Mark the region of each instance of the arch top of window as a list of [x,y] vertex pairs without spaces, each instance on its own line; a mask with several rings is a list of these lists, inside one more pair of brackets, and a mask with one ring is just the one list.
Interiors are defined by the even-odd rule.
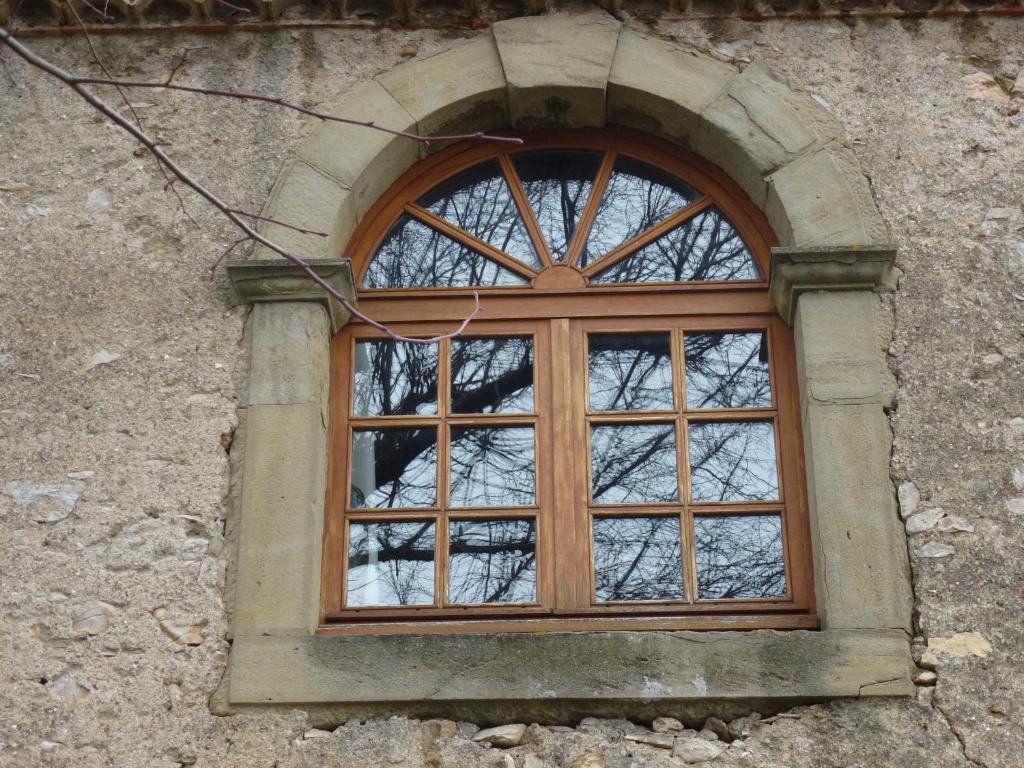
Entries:
[[765,288],[769,247],[776,242],[763,216],[737,187],[716,168],[678,149],[624,130],[609,129],[538,135],[521,134],[523,145],[489,142],[467,142],[452,146],[414,167],[371,209],[349,251],[362,295],[386,292],[448,293],[475,290],[522,292],[556,290],[614,290],[621,286],[661,288]]

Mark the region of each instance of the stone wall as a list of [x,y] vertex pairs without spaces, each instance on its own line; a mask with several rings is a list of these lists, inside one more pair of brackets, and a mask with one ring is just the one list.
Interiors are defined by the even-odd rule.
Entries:
[[[350,724],[326,734],[299,710],[214,716],[208,702],[226,665],[230,545],[225,543],[230,459],[245,360],[242,340],[246,309],[234,308],[225,274],[208,269],[235,236],[188,192],[181,193],[192,221],[181,213],[150,159],[68,92],[13,61],[0,87],[0,488],[0,765],[151,766],[455,765],[612,767],[681,765],[699,750],[679,725],[601,721],[531,727],[509,750],[472,739],[478,725],[392,720]],[[719,741],[714,764],[764,766],[1018,766],[1024,741],[1024,709],[1016,664],[1024,647],[1024,533],[1024,213],[1024,116],[1011,93],[1024,64],[1024,30],[1012,18],[951,22],[663,22],[654,31],[738,63],[764,62],[825,105],[846,129],[900,250],[890,362],[898,381],[892,473],[910,522],[919,654],[925,670],[918,700],[850,700],[799,708],[763,722],[749,718]],[[266,34],[104,36],[95,43],[114,72],[161,79],[184,46],[206,45],[179,74],[182,80],[286,95],[309,105],[332,100],[350,84],[391,67],[413,52],[426,56],[471,33],[456,31],[296,30]],[[138,114],[181,161],[239,207],[259,210],[288,150],[311,128],[282,110],[147,91],[136,96]],[[70,68],[91,69],[82,38],[33,40],[39,50]]]

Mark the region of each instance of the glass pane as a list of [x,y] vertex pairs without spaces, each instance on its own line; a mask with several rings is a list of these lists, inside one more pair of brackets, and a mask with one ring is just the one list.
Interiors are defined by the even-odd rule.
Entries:
[[675,441],[675,428],[673,424],[630,424],[632,425],[592,426],[592,496],[594,504],[625,503],[651,503],[674,502],[678,500]]
[[631,410],[673,410],[673,396],[670,335],[665,334],[593,334],[588,336],[589,356],[588,368],[590,408],[595,411]]
[[450,558],[449,602],[456,604],[499,603],[527,603],[536,601],[536,537],[534,520],[495,521],[491,520],[451,521],[449,550]]
[[594,518],[593,523],[595,583],[596,598],[600,601],[644,600],[666,600],[685,598],[681,562],[680,524],[677,517],[636,517],[632,518]]
[[423,415],[436,415],[438,349],[435,344],[426,345],[385,340],[357,342],[355,354],[353,398],[353,415],[358,416]]
[[527,285],[527,280],[407,215],[403,215],[393,227],[370,264],[363,281],[366,288],[405,288],[454,287],[504,285]]
[[534,432],[533,427],[500,427],[496,428],[451,428],[451,440],[450,507],[497,507],[534,505],[535,465]]
[[602,154],[598,152],[566,151],[540,151],[513,155],[513,163],[547,242],[556,260],[564,259],[601,164]]
[[508,337],[481,339],[457,339],[452,341],[452,413],[533,412],[533,343],[531,337]]
[[702,599],[727,599],[785,597],[786,589],[781,522],[779,515],[765,516],[734,516],[698,517],[694,519],[698,581],[698,596]]
[[696,216],[652,243],[597,274],[591,281],[597,283],[619,283],[736,280],[753,280],[759,277],[751,254],[737,232],[717,209],[712,208]]
[[349,538],[346,607],[409,605],[429,605],[433,603],[434,589],[434,560],[435,534],[433,522],[415,521],[416,522],[350,523]]
[[394,508],[433,507],[436,502],[436,429],[431,427],[418,429],[395,429],[355,430],[353,434],[351,496],[350,503],[353,508]]
[[591,229],[581,262],[583,266],[597,259],[696,200],[699,194],[686,183],[657,168],[629,157],[619,157],[615,162],[614,168]]
[[690,449],[692,496],[694,502],[778,500],[778,487],[773,424],[769,422],[718,422],[702,423],[690,422]]
[[542,265],[531,243],[525,227],[497,161],[492,160],[469,169],[444,182],[417,201],[422,207],[532,268],[539,269]]
[[746,333],[687,334],[685,338],[686,388],[687,407],[692,408],[730,408],[771,407],[771,397],[767,336],[762,332]]

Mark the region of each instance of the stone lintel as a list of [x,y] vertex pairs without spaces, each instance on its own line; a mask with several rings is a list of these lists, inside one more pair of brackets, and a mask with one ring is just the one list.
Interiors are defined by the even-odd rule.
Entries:
[[894,288],[892,270],[897,246],[890,244],[872,245],[781,247],[772,248],[770,286],[770,294],[780,315],[789,325],[793,325],[798,296],[805,291],[835,290],[873,290]]
[[[336,332],[347,323],[350,314],[337,300],[318,285],[298,266],[280,259],[247,261],[237,260],[227,263],[227,270],[241,303],[288,301],[314,301],[322,304],[327,308],[332,331]],[[346,259],[330,260],[307,260],[313,271],[352,303],[356,303],[354,283],[350,262]]]
[[237,636],[232,650],[230,704],[299,706],[312,709],[314,718],[329,723],[396,713],[414,717],[445,717],[475,721],[574,722],[587,716],[643,718],[670,714],[696,726],[710,713],[729,718],[751,711],[776,712],[796,704],[841,697],[910,695],[914,690],[910,676],[913,668],[907,635],[899,630],[787,631],[758,630],[745,632],[626,632],[355,636]]

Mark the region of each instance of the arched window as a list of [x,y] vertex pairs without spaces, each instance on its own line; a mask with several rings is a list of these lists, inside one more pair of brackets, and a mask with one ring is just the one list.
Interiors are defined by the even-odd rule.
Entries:
[[407,172],[368,214],[349,247],[362,310],[405,336],[427,338],[449,330],[472,309],[477,292],[483,309],[461,336],[425,345],[396,341],[366,324],[352,322],[333,339],[330,471],[322,617],[354,632],[532,630],[815,626],[792,335],[768,297],[766,277],[772,234],[762,216],[718,170],[669,146],[625,131],[606,130],[523,136],[522,146],[482,142],[451,146]]

